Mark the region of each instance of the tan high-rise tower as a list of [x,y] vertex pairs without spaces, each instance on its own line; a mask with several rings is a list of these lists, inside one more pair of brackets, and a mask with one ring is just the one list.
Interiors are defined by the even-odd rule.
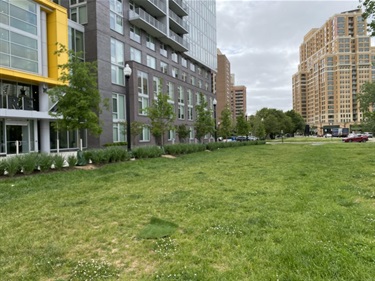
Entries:
[[230,63],[226,56],[217,48],[217,60],[218,66],[216,80],[216,86],[217,108],[217,119],[220,120],[221,112],[227,107],[233,112],[232,108],[231,97],[231,70]]
[[300,62],[297,73],[292,77],[293,87],[293,109],[301,114],[312,130],[320,134],[327,132],[334,128],[349,128],[354,131],[362,118],[362,114],[359,110],[357,96],[362,84],[375,78],[375,71],[371,66],[374,59],[375,50],[371,47],[370,38],[367,34],[367,22],[362,18],[360,9],[334,15],[320,28],[314,28],[306,34],[300,48]]

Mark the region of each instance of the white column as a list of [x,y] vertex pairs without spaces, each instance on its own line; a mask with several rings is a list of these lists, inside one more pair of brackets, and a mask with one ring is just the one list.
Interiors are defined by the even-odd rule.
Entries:
[[40,143],[41,144],[40,146],[41,152],[44,152],[49,153],[50,151],[50,133],[49,120],[40,120],[40,138],[41,136]]

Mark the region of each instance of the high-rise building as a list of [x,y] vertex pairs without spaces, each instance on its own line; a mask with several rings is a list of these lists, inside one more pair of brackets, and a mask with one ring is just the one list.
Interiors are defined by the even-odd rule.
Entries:
[[218,65],[216,77],[216,86],[217,108],[217,112],[218,120],[220,120],[221,115],[222,111],[226,108],[230,109],[232,113],[234,112],[232,106],[232,98],[231,85],[232,87],[231,78],[231,70],[230,63],[226,55],[222,53],[218,48],[217,51],[217,61]]
[[[59,71],[57,65],[67,62],[65,57],[59,57],[54,54],[58,47],[57,42],[75,49],[83,49],[83,27],[68,20],[66,9],[49,0],[0,0],[0,155],[35,152],[48,152],[56,150],[57,133],[50,128],[53,120],[49,113],[53,106],[46,93],[49,88],[58,84]],[[77,132],[66,132],[60,131],[60,149],[77,149]]]
[[[126,141],[125,125],[125,95],[129,94],[130,101],[130,122],[137,121],[145,124],[142,133],[133,139],[134,144],[138,145],[147,144],[153,144],[154,140],[147,125],[149,121],[145,109],[151,105],[159,91],[169,95],[169,102],[173,105],[176,115],[176,125],[185,124],[191,130],[190,141],[194,141],[194,123],[196,116],[194,109],[195,105],[200,102],[201,93],[211,109],[213,108],[212,74],[216,69],[216,0],[201,1],[191,0],[108,0],[95,1],[91,0],[71,0],[61,2],[69,11],[70,19],[76,21],[85,26],[86,60],[98,62],[98,84],[102,97],[112,101],[110,110],[104,110],[100,116],[103,123],[103,132],[99,138],[89,137],[89,147],[99,147],[105,144],[116,142]],[[129,81],[129,92],[125,94],[124,68],[128,64],[132,70]],[[179,139],[172,130],[164,137],[166,143]]]
[[[213,109],[214,90],[213,75],[217,68],[216,49],[216,0],[198,1],[190,0],[38,0],[0,0],[0,155],[38,151],[52,152],[57,151],[57,143],[60,150],[76,150],[80,142],[77,138],[77,132],[55,132],[51,124],[55,121],[48,113],[55,105],[48,99],[47,90],[58,83],[58,65],[64,63],[64,58],[58,57],[53,53],[57,50],[56,42],[78,51],[84,51],[86,61],[96,61],[98,66],[98,85],[102,98],[109,100],[110,108],[104,110],[100,115],[103,131],[100,137],[94,137],[81,132],[84,147],[92,148],[115,142],[126,141],[125,122],[126,105],[125,98],[129,94],[130,122],[137,121],[144,124],[142,133],[134,138],[133,143],[138,145],[155,143],[148,127],[149,121],[145,109],[151,105],[159,91],[169,95],[169,102],[173,105],[176,115],[176,125],[185,124],[191,129],[189,140],[194,141],[194,123],[196,118],[195,105],[200,102],[200,93],[207,102],[209,109]],[[129,93],[125,92],[124,69],[127,63],[133,71],[129,79]],[[165,137],[165,142],[179,140],[172,129]]]
[[232,99],[233,117],[236,118],[245,115],[243,116],[247,117],[247,108],[246,101],[247,103],[246,94],[247,90],[246,86],[240,85],[233,85],[231,88],[232,95]]
[[334,128],[350,128],[354,131],[363,117],[357,102],[357,95],[362,85],[366,82],[375,79],[375,68],[371,65],[374,60],[374,49],[371,45],[370,36],[367,35],[367,22],[362,18],[360,9],[338,13],[328,19],[322,27],[313,29],[305,35],[303,42],[300,47],[300,62],[297,73],[292,77],[293,87],[293,109],[301,114],[311,129],[320,134],[328,132]]

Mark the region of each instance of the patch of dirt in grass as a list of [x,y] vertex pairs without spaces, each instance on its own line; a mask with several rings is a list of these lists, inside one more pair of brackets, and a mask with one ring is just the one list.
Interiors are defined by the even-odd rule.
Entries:
[[91,164],[87,164],[89,165],[81,166],[75,166],[76,169],[87,170],[91,170],[98,169],[98,166]]
[[172,155],[162,155],[163,158],[175,159],[176,157]]

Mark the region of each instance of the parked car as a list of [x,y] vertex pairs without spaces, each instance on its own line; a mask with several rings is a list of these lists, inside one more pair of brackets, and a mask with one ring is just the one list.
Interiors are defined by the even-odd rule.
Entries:
[[342,139],[343,142],[364,142],[368,141],[368,137],[366,135],[358,134],[349,134],[348,137]]
[[331,138],[332,136],[333,135],[328,133],[323,136],[326,138]]
[[236,139],[236,141],[241,141],[239,142],[244,141],[248,141],[248,137],[244,136],[237,136]]
[[365,132],[364,134],[369,138],[373,138],[373,133],[369,132]]

